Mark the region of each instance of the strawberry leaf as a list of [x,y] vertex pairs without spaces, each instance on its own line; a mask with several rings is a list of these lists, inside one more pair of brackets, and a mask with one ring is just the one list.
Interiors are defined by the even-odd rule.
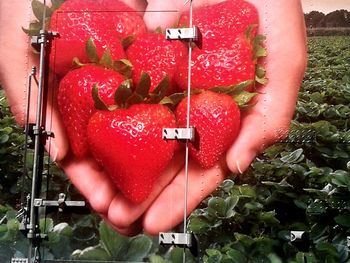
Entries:
[[256,82],[262,85],[266,85],[268,83],[268,79],[264,77],[265,78],[260,78],[257,76],[256,75],[255,80]]
[[243,107],[247,105],[251,100],[251,99],[255,97],[258,93],[243,91],[242,92],[233,96],[233,98],[239,107]]
[[262,65],[258,64],[257,63],[256,70],[256,75],[258,78],[262,78],[265,77],[266,71],[264,67]]
[[144,101],[144,98],[143,98],[139,95],[135,93],[134,93],[127,99],[126,104],[126,105],[130,106],[128,105],[138,104]]
[[114,67],[114,61],[113,61],[111,53],[109,48],[107,48],[103,54],[99,62],[99,64],[100,64],[105,67],[111,69],[115,68]]
[[38,21],[34,21],[29,24],[29,28],[27,29],[26,29],[22,27],[22,30],[29,36],[34,36],[38,35],[40,31],[42,28],[42,23]]
[[124,50],[125,50],[132,44],[135,39],[135,36],[133,35],[129,35],[131,36],[128,36],[122,39],[121,42],[122,45]]
[[260,45],[256,45],[255,48],[254,55],[254,59],[256,59],[260,57],[265,57],[267,54],[266,49],[264,48]]
[[154,91],[150,93],[150,103],[159,103],[165,96],[169,87],[169,79],[168,75],[165,75],[154,90]]
[[241,82],[241,83],[229,86],[217,86],[210,89],[211,91],[219,93],[230,94],[232,95],[241,93],[242,91],[254,83],[253,82],[252,80],[248,80]]
[[254,38],[254,29],[255,29],[259,26],[256,24],[250,24],[246,29],[244,33],[246,38],[246,39],[251,40],[255,39]]
[[114,99],[117,106],[124,108],[128,107],[127,106],[127,100],[131,97],[132,93],[132,89],[131,88],[132,84],[132,80],[131,79],[127,79],[122,83],[120,85],[117,90],[116,90]]
[[266,77],[266,71],[264,67],[260,64],[257,64],[256,67],[256,71],[255,80],[258,84],[265,85],[267,84],[268,80]]
[[111,111],[115,109],[116,109],[116,107],[115,105],[109,106],[105,103],[99,95],[99,89],[98,84],[94,84],[92,90],[92,96],[94,103],[95,108],[99,110],[107,110]]
[[183,93],[175,93],[165,97],[158,103],[165,105],[168,105],[173,107],[177,105],[179,103],[185,98],[185,94]]
[[72,64],[73,68],[79,68],[84,66],[87,64],[85,64],[81,62],[80,62],[79,58],[75,57],[74,57],[72,61]]
[[31,2],[33,12],[35,17],[36,17],[38,21],[43,21],[44,10],[46,9],[46,17],[50,17],[52,15],[52,11],[46,6],[41,2],[38,0],[32,0],[32,4]]
[[148,73],[144,72],[142,72],[141,75],[140,80],[136,87],[135,91],[135,95],[136,94],[142,98],[142,100],[148,96],[151,84],[151,79]]
[[96,46],[93,39],[90,37],[86,43],[86,53],[89,59],[92,63],[98,63],[99,61],[99,57],[98,55]]
[[238,84],[237,84],[232,87],[232,91],[229,92],[229,93],[234,95],[235,94],[239,94],[245,90],[245,89],[253,84],[253,80],[247,80],[242,82]]
[[163,29],[162,31],[162,29],[159,25],[154,31],[154,33],[159,34],[164,34],[165,33]]
[[267,56],[267,52],[265,48],[263,47],[262,43],[266,38],[266,37],[262,35],[258,35],[254,38],[253,45],[254,60],[258,59],[258,58]]
[[59,8],[65,1],[66,0],[51,0],[52,5],[51,8],[51,12],[53,12]]
[[113,69],[115,70],[126,77],[126,78],[130,78],[132,74],[132,69],[133,67],[130,61],[126,59],[122,59],[113,62]]
[[230,87],[221,86],[217,86],[215,87],[214,87],[208,90],[218,93],[226,93],[228,92]]

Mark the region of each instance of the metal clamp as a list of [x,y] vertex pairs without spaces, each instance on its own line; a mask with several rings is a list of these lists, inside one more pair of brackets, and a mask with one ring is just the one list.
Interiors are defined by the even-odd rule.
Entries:
[[48,43],[51,39],[59,36],[59,33],[57,32],[53,32],[44,30],[40,30],[40,31],[39,35],[33,36],[31,38],[31,45],[35,50],[40,51],[41,45],[41,44],[46,43]]
[[305,231],[291,231],[290,234],[290,241],[293,242],[303,240],[303,237],[305,233]]
[[193,234],[187,233],[168,233],[160,232],[159,235],[159,244],[162,245],[172,245],[189,248],[192,247]]
[[190,40],[195,41],[195,42],[199,40],[199,32],[198,27],[195,26],[191,28],[172,28],[166,29],[166,39],[169,40],[185,40],[189,41]]
[[29,263],[28,258],[11,258],[11,263]]
[[163,128],[162,135],[163,139],[166,140],[187,140],[194,141],[195,137],[195,128],[193,127],[189,128]]
[[66,201],[66,196],[64,193],[60,193],[59,196],[58,200],[51,200],[35,199],[34,202],[34,206],[37,207],[58,207],[59,212],[63,212],[64,208],[67,207],[84,207],[85,205],[85,201]]
[[305,231],[290,231],[290,240],[293,245],[294,246],[299,250],[304,252],[309,251],[310,246],[311,242],[310,240],[309,233]]

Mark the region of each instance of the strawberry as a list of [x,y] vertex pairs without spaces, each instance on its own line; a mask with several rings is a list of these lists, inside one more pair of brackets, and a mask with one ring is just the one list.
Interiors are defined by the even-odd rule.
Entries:
[[88,61],[85,51],[85,44],[88,39],[92,38],[96,44],[98,55],[101,56],[108,47],[114,60],[125,58],[125,53],[121,44],[121,40],[131,35],[137,35],[146,32],[146,27],[140,15],[132,9],[120,1],[116,0],[66,0],[59,8],[55,10],[51,16],[50,26],[50,30],[59,32],[60,36],[52,40],[52,49],[50,57],[52,70],[61,77],[68,72],[71,67],[73,58],[76,57],[83,63]]
[[176,145],[174,141],[164,141],[162,138],[162,128],[167,127],[172,128],[176,128],[176,121],[174,115],[165,106],[158,104],[135,104],[126,109],[119,108],[113,111],[97,111],[91,118],[89,122],[87,131],[88,139],[92,153],[98,161],[105,169],[110,176],[117,187],[128,199],[135,203],[140,203],[148,197],[161,174],[172,159]]
[[133,81],[138,84],[142,71],[146,72],[150,75],[152,83],[149,91],[153,91],[158,84],[163,79],[164,75],[168,75],[169,79],[169,87],[168,94],[174,93],[176,90],[175,75],[176,66],[179,62],[181,58],[186,57],[187,49],[183,43],[178,41],[171,42],[167,40],[163,34],[149,33],[147,34],[139,35],[129,47],[126,52],[129,59],[133,66]]
[[[195,47],[193,50],[191,84],[193,88],[202,89],[209,89],[216,86],[232,86],[247,80],[254,80],[255,74],[256,60],[254,56],[254,48],[253,41],[256,34],[256,28],[252,27],[258,23],[258,15],[254,6],[242,0],[229,0],[210,6],[206,6],[199,8],[193,10],[193,24],[197,26],[201,32],[202,38],[201,47]],[[183,91],[187,89],[188,62],[184,58],[178,65],[176,81]],[[179,26],[182,27],[188,25],[188,14],[183,14],[179,22]]]
[[[250,43],[242,36],[238,36],[234,39],[230,38],[224,39],[218,44],[212,43],[211,49],[203,50],[197,48],[193,50],[191,74],[191,86],[195,89],[209,89],[216,86],[230,86],[235,85],[247,80],[253,80],[255,76],[255,63],[253,60],[253,49]],[[176,81],[180,88],[186,91],[188,80],[188,64],[187,60],[183,60],[178,65],[177,70]]]
[[113,70],[94,65],[89,65],[70,71],[60,82],[58,96],[58,105],[69,139],[72,151],[77,157],[81,158],[87,155],[88,151],[87,136],[87,127],[89,119],[96,110],[94,106],[94,102],[91,95],[93,85],[97,84],[100,88],[100,95],[107,103],[112,104],[114,101],[113,97],[115,92],[119,85],[124,81],[124,76]]
[[[242,0],[227,0],[213,5],[200,7],[193,10],[193,25],[197,26],[200,30],[203,43],[202,46],[205,50],[207,44],[210,45],[214,41],[220,40],[243,33],[244,33],[248,26],[253,25],[257,25],[259,21],[258,13],[255,7],[251,4]],[[182,14],[178,23],[178,27],[188,27],[189,23],[189,12]]]
[[[204,91],[199,94],[192,95],[190,99],[190,123],[196,130],[195,142],[189,145],[189,155],[195,160],[204,168],[209,168],[215,165],[222,155],[232,144],[239,132],[240,126],[240,111],[237,105],[231,96],[210,91]],[[176,109],[175,114],[178,121],[179,127],[185,127],[187,118],[187,98],[184,98],[179,104]]]

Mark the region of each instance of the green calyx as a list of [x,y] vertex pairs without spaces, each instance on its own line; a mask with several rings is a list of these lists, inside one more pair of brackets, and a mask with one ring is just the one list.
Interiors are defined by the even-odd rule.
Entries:
[[256,65],[255,72],[256,72],[255,76],[255,80],[254,87],[257,85],[266,85],[268,81],[266,77],[266,71],[263,65],[259,63],[259,59],[260,59],[267,56],[267,51],[263,44],[263,43],[266,39],[267,38],[263,35],[257,34],[258,35],[254,36],[254,30],[257,29],[258,25],[254,24],[250,25],[249,25],[245,31],[245,35],[246,39],[250,42],[253,48],[253,61],[254,61]]
[[126,79],[131,78],[132,70],[133,67],[130,61],[126,59],[114,60],[113,59],[109,48],[108,47],[100,58],[97,52],[97,49],[93,39],[91,38],[87,41],[86,46],[86,53],[91,63],[84,63],[80,62],[78,58],[76,56],[73,60],[73,66],[77,68],[78,67],[82,67],[88,65],[99,65],[109,69],[112,69],[123,75]]
[[263,65],[259,63],[259,59],[267,56],[267,52],[265,47],[263,45],[264,40],[265,42],[266,37],[262,35],[257,35],[253,40],[253,50],[254,54],[253,58],[256,62],[255,75],[255,82],[258,84],[262,85],[266,85],[268,81],[266,77],[266,71]]
[[243,109],[247,108],[252,106],[251,102],[254,97],[260,93],[256,92],[250,92],[246,90],[248,87],[253,85],[255,81],[251,80],[247,80],[238,84],[222,87],[224,86],[219,86],[211,88],[210,91],[217,92],[217,93],[226,94],[232,97],[240,108]]
[[112,111],[119,108],[129,108],[131,105],[144,103],[145,104],[157,104],[161,102],[164,98],[169,86],[169,78],[166,74],[164,77],[153,91],[149,92],[151,85],[151,78],[146,72],[142,72],[140,79],[135,88],[131,79],[127,79],[122,83],[119,86],[115,93],[114,100],[115,105],[107,105],[102,99],[99,95],[99,89],[97,84],[94,85],[92,91],[92,95],[96,109],[103,110],[107,110]]
[[128,36],[122,39],[121,42],[122,45],[124,50],[125,50],[134,42],[135,38],[135,36],[133,35],[129,35],[131,36]]
[[[29,28],[23,28],[22,26],[22,30],[29,36],[34,36],[39,35],[40,30],[43,29],[43,23],[45,29],[48,29],[51,17],[54,11],[58,9],[62,4],[66,0],[51,0],[51,7],[45,5],[41,2],[38,0],[32,0],[31,4],[34,16],[35,16],[36,20],[31,22],[29,25]],[[43,16],[45,11],[45,18],[44,20]]]

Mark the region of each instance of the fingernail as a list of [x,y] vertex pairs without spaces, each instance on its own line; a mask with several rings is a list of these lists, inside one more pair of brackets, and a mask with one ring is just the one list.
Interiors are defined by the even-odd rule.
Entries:
[[237,169],[240,174],[243,174],[243,172],[240,167],[238,160],[236,160],[236,165]]

